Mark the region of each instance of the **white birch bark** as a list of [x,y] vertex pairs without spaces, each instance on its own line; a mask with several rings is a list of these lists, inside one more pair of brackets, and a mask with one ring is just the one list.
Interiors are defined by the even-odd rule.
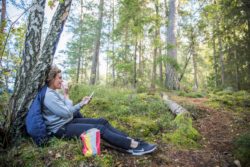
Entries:
[[176,115],[184,113],[188,113],[188,111],[180,105],[177,103],[169,99],[169,97],[165,94],[163,94],[163,99],[167,106],[168,106],[172,113]]
[[7,115],[6,120],[3,126],[1,126],[0,132],[4,134],[3,139],[4,146],[10,144],[8,143],[13,143],[14,139],[15,139],[21,135],[24,129],[24,119],[31,103],[37,93],[38,89],[44,84],[48,71],[52,63],[55,51],[66,20],[68,16],[72,0],[64,0],[62,4],[60,2],[53,17],[43,46],[41,52],[40,49],[41,39],[40,28],[42,28],[42,24],[41,21],[43,17],[44,13],[44,5],[45,1],[39,1],[33,1],[38,4],[31,10],[29,18],[30,18],[28,30],[29,29],[31,30],[26,32],[26,44],[30,44],[30,48],[24,48],[24,53],[26,49],[28,54],[23,54],[24,61],[21,65],[20,70],[22,75],[16,78],[16,86],[13,95],[10,100],[6,115]]

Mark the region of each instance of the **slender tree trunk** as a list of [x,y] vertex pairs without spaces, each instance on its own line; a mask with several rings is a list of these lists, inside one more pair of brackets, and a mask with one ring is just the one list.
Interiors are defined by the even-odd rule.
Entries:
[[100,70],[99,72],[100,66],[99,57],[98,55],[97,66],[96,79],[96,83],[99,81],[100,77]]
[[[108,52],[106,59],[107,58],[106,62],[107,60],[106,65],[106,84],[108,84],[109,74],[109,55],[110,57],[109,53],[110,51],[111,35],[112,35],[111,32],[111,27],[112,29],[111,23],[112,17],[112,13],[109,14],[108,25],[108,47],[107,45],[108,50],[107,48]],[[110,4],[109,8],[110,12],[113,10],[112,6],[112,2],[110,2]]]
[[[155,87],[156,75],[156,64],[157,52],[157,48],[158,47],[154,46],[153,59],[152,75],[151,82],[151,89],[153,89],[154,91]],[[156,40],[157,32],[157,31],[155,31],[155,38]]]
[[236,86],[237,90],[240,90],[240,84],[239,77],[239,73],[238,58],[236,48],[234,50],[235,66],[235,76]]
[[[114,43],[114,38],[112,35],[112,74],[113,86],[115,86],[115,63],[114,56],[115,58],[114,48],[115,50]],[[115,4],[114,0],[112,2],[112,32],[114,32],[115,22]]]
[[[168,20],[169,22],[167,32],[167,41],[168,45],[167,56],[168,56],[172,59],[177,62],[177,48],[176,44],[177,18],[177,14],[178,0],[169,0],[169,13]],[[179,89],[179,85],[177,77],[176,71],[173,65],[168,63],[166,67],[166,81],[165,86],[169,89]]]
[[23,54],[23,61],[20,67],[18,76],[16,79],[15,89],[13,94],[9,102],[9,106],[6,112],[6,117],[3,127],[2,125],[0,130],[1,134],[1,139],[3,136],[3,145],[6,146],[10,143],[15,143],[16,139],[20,137],[24,130],[24,119],[31,103],[37,93],[38,89],[44,84],[47,74],[51,65],[58,42],[66,20],[68,16],[72,0],[64,0],[61,4],[60,2],[58,6],[51,22],[50,27],[43,46],[40,52],[41,36],[41,32],[44,14],[45,0],[36,0],[32,2],[35,4],[31,10],[30,9],[28,28],[26,33],[25,42],[25,46]]
[[218,70],[217,65],[218,67],[217,62],[216,50],[215,35],[213,30],[213,40],[212,38],[213,42],[213,66],[215,74],[215,86],[218,87]]
[[76,83],[79,83],[80,73],[81,59],[81,51],[79,46],[79,50],[77,64],[77,70]]
[[[166,57],[167,55],[167,48],[168,44],[167,37],[167,31],[168,23],[167,25],[168,15],[168,11],[167,7],[168,9],[167,2],[168,1],[164,0],[164,5],[165,19],[166,20],[165,23],[165,32],[166,30],[165,37],[165,46],[164,53]],[[164,63],[165,68],[167,65],[165,60]]]
[[143,57],[142,53],[143,55],[142,48],[142,42],[140,39],[138,48],[139,50],[139,56],[138,56],[139,58],[138,67],[139,65],[138,69],[139,67],[138,72],[138,76],[141,77],[143,76]]
[[107,56],[106,69],[106,84],[108,84],[109,80],[109,57]]
[[[8,93],[9,87],[9,79],[8,75],[4,75],[5,79],[5,88]],[[9,67],[9,63],[7,60],[6,64],[6,68],[7,72],[10,72]],[[6,58],[8,61],[10,53],[10,52],[9,51]]]
[[222,88],[225,84],[225,75],[224,72],[225,74],[224,69],[224,59],[222,48],[223,50],[222,46],[222,42],[220,34],[218,39],[219,43],[219,52],[220,60],[221,74],[221,80]]
[[[155,4],[156,20],[155,22],[156,26],[156,46],[155,46],[158,51],[159,52],[155,51],[158,53],[156,57],[158,57],[158,59],[160,55],[161,57],[161,53],[160,40],[161,40],[160,37],[160,22],[159,7],[159,0],[155,0]],[[160,84],[163,85],[163,79],[162,64],[162,59],[160,58],[159,67],[159,71],[160,75],[159,73],[160,80]]]
[[[128,63],[129,62],[128,57],[129,57],[128,53],[129,55],[129,51],[128,36],[128,24],[126,24],[125,30],[125,34],[124,39],[125,37],[124,41],[125,39],[124,43],[125,41],[124,51],[125,49],[125,55],[124,59],[125,63]],[[124,74],[123,80],[123,84],[126,85],[128,84],[128,80],[130,83],[129,79],[129,75],[127,71],[125,71]],[[133,81],[132,82],[133,84]]]
[[83,83],[84,81],[84,76],[83,78],[84,74],[84,55],[80,56],[82,57],[81,66],[81,72],[80,79],[80,83]]
[[194,88],[193,86],[194,91],[197,91],[198,87],[197,71],[197,55],[194,45],[193,47],[192,54],[193,62],[194,76]]
[[250,84],[250,74],[249,76],[250,72],[250,4],[249,0],[243,0],[246,7],[245,6],[245,11],[247,14],[247,22],[248,28],[247,32],[248,34],[247,43],[247,47],[246,58],[248,61],[248,76],[247,74],[248,80],[248,84]]
[[94,54],[92,58],[91,77],[90,75],[90,85],[94,85],[96,82],[97,67],[98,63],[99,55],[100,45],[101,35],[103,20],[104,1],[105,0],[100,0],[99,9],[99,14],[98,23],[97,34],[95,48]]
[[2,0],[1,16],[1,26],[0,24],[1,29],[1,33],[5,32],[4,31],[4,29],[6,25],[6,0]]
[[156,73],[157,67],[157,63],[156,61],[158,56],[157,51],[159,47],[158,44],[159,46],[159,29],[160,27],[159,22],[158,18],[159,20],[159,8],[158,4],[159,4],[158,0],[155,0],[155,4],[154,2],[155,8],[155,13],[156,17],[155,22],[155,28],[154,41],[154,45],[153,43],[154,47],[153,60],[152,75],[151,84],[151,89],[155,89],[155,85],[157,72]]
[[[160,78],[160,82],[163,87],[164,83],[163,80],[164,82],[163,77],[163,65],[162,58],[159,65]],[[163,56],[161,54],[161,48],[157,49],[159,50],[159,56]]]
[[[79,83],[79,81],[81,73],[81,69],[82,53],[82,45],[83,39],[82,41],[83,31],[81,26],[80,31],[80,35],[79,33],[80,39],[79,49],[78,56],[78,61],[77,70],[76,83]],[[81,0],[80,3],[81,6],[79,7],[81,8],[80,11],[80,23],[82,27],[83,25],[83,0]]]
[[87,83],[89,78],[88,76],[87,69],[88,68],[87,59],[86,57],[82,57],[84,58],[83,65],[83,69],[84,79],[85,83]]
[[136,63],[137,59],[137,44],[138,46],[137,37],[136,40],[134,52],[134,58],[133,73],[134,73],[133,78],[133,88],[136,88],[137,84],[136,86],[137,80],[137,69],[136,71],[137,67],[137,61]]
[[[187,67],[191,58],[191,54],[189,53],[190,51],[189,51],[187,56],[186,59],[185,64],[179,79],[179,81],[180,83],[185,73]],[[191,48],[189,49],[191,50]]]
[[196,44],[196,38],[193,26],[191,29],[191,38],[190,36],[191,44],[191,52],[193,63],[194,77],[194,81],[193,90],[196,91],[197,91],[198,87],[197,72],[197,59],[196,46],[195,48]]

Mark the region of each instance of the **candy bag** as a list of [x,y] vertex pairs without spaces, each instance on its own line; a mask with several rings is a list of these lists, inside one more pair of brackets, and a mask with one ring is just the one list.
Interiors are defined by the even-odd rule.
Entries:
[[92,128],[87,131],[82,133],[80,136],[81,139],[83,144],[82,152],[85,156],[100,155],[100,130],[96,129],[97,128]]

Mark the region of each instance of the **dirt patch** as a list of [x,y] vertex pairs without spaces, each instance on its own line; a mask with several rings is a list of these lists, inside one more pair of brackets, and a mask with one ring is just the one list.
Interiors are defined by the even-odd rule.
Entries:
[[173,98],[178,102],[184,104],[191,104],[195,106],[196,110],[201,111],[203,116],[198,118],[199,119],[194,120],[194,125],[199,132],[202,136],[200,143],[202,147],[200,150],[194,150],[196,151],[188,150],[184,150],[170,151],[167,156],[174,161],[172,166],[235,166],[234,163],[235,158],[233,156],[233,143],[234,138],[238,136],[240,132],[244,131],[239,124],[240,120],[238,116],[232,112],[225,111],[221,110],[216,110],[209,107],[204,104],[207,100],[206,98],[201,98],[197,99],[191,98],[177,98]]

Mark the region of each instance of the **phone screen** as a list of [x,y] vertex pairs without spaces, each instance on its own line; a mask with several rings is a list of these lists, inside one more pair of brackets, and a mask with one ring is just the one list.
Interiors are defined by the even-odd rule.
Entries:
[[94,90],[89,97],[92,98],[94,94]]

